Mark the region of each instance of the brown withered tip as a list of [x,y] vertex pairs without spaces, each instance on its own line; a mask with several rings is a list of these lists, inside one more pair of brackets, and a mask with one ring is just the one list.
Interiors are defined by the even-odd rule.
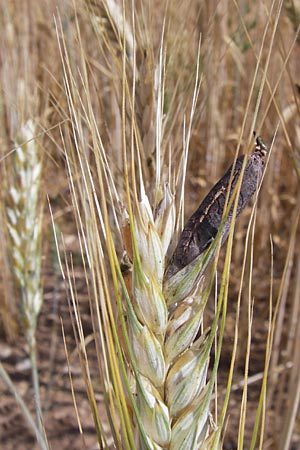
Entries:
[[[165,279],[166,281],[189,264],[206,250],[214,240],[222,223],[224,209],[226,206],[227,192],[230,187],[229,200],[242,172],[245,155],[241,155],[236,161],[234,166],[230,166],[225,174],[214,186],[204,199],[198,208],[186,223],[182,232],[175,250],[165,273]],[[237,218],[251,199],[256,191],[263,174],[265,163],[265,159],[268,151],[267,147],[260,136],[256,136],[256,142],[254,150],[250,155],[245,167],[238,200],[236,215]],[[234,204],[232,205],[223,226],[222,230],[221,245],[225,242],[228,236],[233,213]]]

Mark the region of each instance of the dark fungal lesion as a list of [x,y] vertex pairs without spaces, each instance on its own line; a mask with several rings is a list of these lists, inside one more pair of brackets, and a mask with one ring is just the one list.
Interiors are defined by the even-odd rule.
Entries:
[[[190,218],[187,222],[183,230],[176,248],[165,273],[165,280],[170,278],[189,264],[206,250],[213,241],[217,234],[222,221],[223,213],[226,202],[226,198],[229,186],[230,184],[230,198],[240,176],[245,156],[241,155],[236,161],[235,165],[230,167],[225,174],[215,185],[203,200],[199,207]],[[262,176],[267,152],[267,148],[259,135],[256,139],[256,143],[254,151],[250,156],[246,164],[240,191],[237,208],[237,217],[239,216],[256,191]],[[233,211],[233,205],[232,205],[223,227],[221,241],[222,245],[228,237]]]

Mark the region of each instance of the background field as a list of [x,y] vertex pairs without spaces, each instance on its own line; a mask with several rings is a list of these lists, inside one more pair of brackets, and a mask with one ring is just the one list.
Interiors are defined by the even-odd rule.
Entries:
[[[268,146],[274,145],[258,201],[253,249],[253,275],[249,293],[250,261],[248,257],[241,304],[238,349],[223,448],[237,449],[237,431],[239,422],[248,334],[248,305],[253,300],[253,312],[248,379],[248,398],[244,448],[248,448],[252,435],[265,363],[265,352],[269,323],[271,287],[272,314],[278,308],[268,381],[264,449],[300,449],[298,402],[300,391],[300,327],[299,323],[300,273],[299,220],[300,208],[299,184],[300,154],[299,64],[300,56],[298,29],[300,21],[299,2],[189,0],[162,2],[136,0],[135,28],[132,25],[131,2],[125,1],[128,32],[126,46],[128,78],[136,71],[136,114],[142,150],[142,160],[147,191],[151,194],[155,180],[155,144],[156,80],[163,29],[165,58],[162,145],[165,156],[162,163],[168,174],[168,155],[172,154],[173,166],[183,153],[183,136],[187,133],[196,77],[197,55],[200,40],[199,76],[200,89],[192,124],[185,190],[185,219],[195,210],[204,196],[233,161],[238,143],[245,152],[254,118],[254,126]],[[78,300],[87,346],[89,365],[99,411],[103,411],[103,425],[109,436],[109,427],[105,414],[103,394],[98,378],[98,362],[94,343],[88,290],[70,184],[66,163],[66,153],[76,146],[75,117],[69,107],[68,98],[72,97],[80,118],[83,110],[91,107],[120,197],[124,197],[122,149],[122,68],[121,29],[117,19],[122,4],[100,1],[56,2],[52,0],[12,0],[0,4],[0,144],[1,170],[0,347],[0,359],[28,407],[34,412],[34,406],[27,344],[22,331],[18,288],[11,270],[13,250],[7,232],[7,202],[9,190],[16,181],[14,155],[21,128],[31,118],[35,124],[34,135],[42,167],[39,203],[43,207],[42,236],[42,271],[43,303],[37,325],[37,349],[42,403],[46,433],[52,449],[99,448],[78,357],[65,286],[59,266],[47,196],[52,209],[61,254],[72,255]],[[238,220],[234,237],[226,328],[218,376],[218,394],[222,405],[233,344],[237,302],[247,228],[252,208],[250,204]],[[0,447],[9,450],[33,449],[37,445],[12,395],[0,379]],[[83,118],[80,127],[82,140],[87,143],[91,172],[96,175],[93,127]],[[83,432],[79,433],[72,396],[62,333],[63,322],[77,404]],[[210,325],[214,312],[214,299],[212,295],[205,314],[205,326]],[[136,59],[134,64],[131,30],[135,29]],[[224,263],[224,249],[217,266],[220,274]],[[70,93],[65,79],[71,80],[71,72],[75,78]],[[254,109],[262,87],[263,91],[257,114]],[[117,244],[120,256],[123,248],[116,234]],[[81,175],[74,170],[74,180]]]

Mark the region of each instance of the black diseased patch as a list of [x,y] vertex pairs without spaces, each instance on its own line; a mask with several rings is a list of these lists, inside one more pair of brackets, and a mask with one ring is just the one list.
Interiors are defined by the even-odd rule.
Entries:
[[[168,279],[186,266],[207,249],[214,239],[221,224],[228,189],[232,173],[232,180],[230,190],[231,195],[238,181],[242,169],[244,158],[244,154],[237,159],[234,167],[230,167],[225,174],[214,186],[194,213],[187,222],[182,232],[177,246],[166,271],[165,278]],[[237,206],[237,218],[242,211],[253,196],[262,177],[267,149],[261,138],[257,136],[255,150],[250,156],[245,168]],[[233,205],[232,205],[222,231],[222,245],[228,237],[233,211]]]

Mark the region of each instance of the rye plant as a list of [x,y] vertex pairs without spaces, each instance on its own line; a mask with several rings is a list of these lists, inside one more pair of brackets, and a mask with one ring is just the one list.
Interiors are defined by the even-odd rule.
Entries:
[[[99,20],[100,12],[93,7],[90,12],[109,72],[115,75],[109,90],[116,120],[120,125],[118,137],[120,146],[115,149],[102,139],[94,112],[94,100],[89,90],[90,69],[86,64],[80,34],[66,39],[59,19],[57,24],[71,126],[63,134],[66,163],[89,292],[96,347],[106,411],[114,443],[117,448],[177,449],[220,448],[231,386],[236,348],[235,343],[225,399],[221,415],[212,416],[212,400],[214,396],[226,317],[232,243],[236,218],[258,189],[266,160],[266,147],[258,137],[254,151],[251,134],[245,157],[236,159],[231,168],[214,188],[181,232],[184,207],[184,187],[190,138],[201,85],[200,62],[201,44],[195,57],[194,88],[190,110],[183,128],[183,148],[176,162],[164,139],[164,134],[171,120],[170,112],[164,113],[166,58],[163,29],[159,53],[148,74],[148,88],[152,87],[148,108],[139,109],[145,81],[136,57],[138,38],[136,34],[134,11],[129,23],[124,8],[121,17],[107,2],[105,12],[107,22]],[[61,264],[64,278],[67,282],[70,305],[82,369],[100,442],[107,448],[110,437],[106,435],[96,405],[74,279],[72,259],[66,257],[65,265]],[[205,329],[203,318],[214,281],[220,245],[228,240],[220,291],[216,299],[215,315],[209,327]],[[69,50],[75,42],[79,45],[79,71],[74,72]],[[256,104],[252,130],[257,116],[269,62],[267,57]],[[260,61],[259,56],[250,95],[254,92]],[[208,378],[211,350],[215,347],[215,358]],[[253,434],[254,446],[258,435],[258,427]],[[248,232],[248,243],[253,220],[253,213]],[[262,398],[257,418],[260,424]],[[242,443],[244,428],[241,424],[240,437]],[[114,35],[108,39],[106,28]],[[144,60],[141,69],[146,70],[147,64]],[[204,273],[213,259],[209,273]],[[245,114],[242,131],[245,127],[247,114]],[[147,109],[147,120],[142,118]],[[152,134],[153,140],[145,139]]]

